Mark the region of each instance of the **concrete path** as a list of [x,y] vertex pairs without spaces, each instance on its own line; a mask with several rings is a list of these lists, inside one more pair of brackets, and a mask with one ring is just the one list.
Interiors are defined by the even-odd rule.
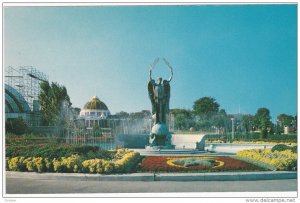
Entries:
[[169,192],[173,193],[184,192],[276,192],[297,191],[297,180],[293,179],[285,180],[275,180],[253,181],[209,181],[205,182],[199,181],[183,181],[185,182],[177,181],[151,181],[153,182],[143,181],[86,181],[64,180],[49,180],[37,179],[15,178],[6,178],[6,194],[48,194],[93,193],[164,193]]
[[[6,194],[50,194],[73,193],[153,193],[176,192],[271,192],[278,191],[282,192],[287,191],[297,191],[297,179],[263,180],[255,180],[255,176],[250,179],[242,181],[237,179],[235,181],[231,180],[223,181],[216,181],[212,179],[209,181],[204,180],[196,181],[199,174],[161,174],[156,177],[149,173],[145,173],[141,174],[137,173],[124,175],[113,175],[106,176],[95,174],[68,174],[46,173],[41,174],[25,172],[6,172]],[[213,173],[214,176],[221,173]],[[231,173],[227,173],[229,178]],[[248,171],[248,175],[252,175]]]
[[54,180],[66,180],[89,181],[232,181],[239,180],[237,181],[248,180],[268,180],[291,179],[297,179],[297,172],[281,171],[272,171],[250,172],[217,172],[195,173],[143,173],[121,174],[104,175],[100,174],[94,174],[72,173],[46,173],[24,172],[20,172],[6,171],[6,178],[22,178],[31,179]]

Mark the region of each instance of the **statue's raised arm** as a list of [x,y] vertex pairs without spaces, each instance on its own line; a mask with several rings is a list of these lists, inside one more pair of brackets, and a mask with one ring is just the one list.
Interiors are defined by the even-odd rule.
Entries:
[[173,77],[173,69],[171,65],[169,63],[164,57],[163,59],[164,61],[167,66],[169,67],[171,74],[170,79],[169,77],[168,82],[172,82],[171,81]]
[[152,62],[154,63],[150,65],[149,77],[150,81],[154,80],[152,78],[152,71],[155,67],[159,61],[159,58],[156,58],[154,62]]

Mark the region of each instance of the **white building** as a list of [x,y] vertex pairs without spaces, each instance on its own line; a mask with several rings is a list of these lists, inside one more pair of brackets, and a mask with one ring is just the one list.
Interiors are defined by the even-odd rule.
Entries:
[[100,100],[97,96],[94,96],[91,100],[85,104],[83,109],[80,112],[79,118],[84,119],[85,126],[88,128],[92,128],[94,126],[100,126],[100,124],[101,120],[105,119],[109,116],[111,115],[110,112],[107,107],[106,104],[101,101]]

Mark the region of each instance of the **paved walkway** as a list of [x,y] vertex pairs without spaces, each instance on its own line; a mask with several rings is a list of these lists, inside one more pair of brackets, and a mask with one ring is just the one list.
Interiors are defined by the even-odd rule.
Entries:
[[225,181],[264,180],[292,179],[297,179],[297,172],[281,171],[271,171],[249,172],[216,172],[194,173],[143,173],[121,174],[104,175],[100,174],[69,173],[46,173],[24,172],[20,172],[6,171],[6,178],[17,178],[32,179],[55,180],[66,180],[89,181]]
[[[263,180],[255,180],[255,178],[242,181],[241,180],[213,181],[215,180],[207,181],[194,181],[198,174],[160,174],[155,179],[151,173],[137,174],[139,173],[125,175],[122,180],[122,175],[115,175],[109,176],[93,174],[67,174],[45,173],[41,174],[25,172],[6,172],[6,194],[50,194],[73,193],[153,193],[176,192],[273,192],[278,191],[282,192],[287,191],[297,191],[297,179]],[[182,177],[190,177],[187,179],[182,179]],[[142,177],[146,177],[146,179],[141,180]],[[162,177],[166,177],[163,182]],[[147,179],[151,176],[151,179]]]
[[[49,180],[37,179],[15,178],[6,178],[6,194],[48,194],[93,193],[164,193],[169,192],[173,193],[184,192],[276,192],[297,191],[297,180],[293,179],[285,180],[275,180],[253,181],[209,181],[205,182],[199,181],[151,181],[153,182],[143,181],[85,181],[63,180]],[[173,194],[177,196],[181,194]]]

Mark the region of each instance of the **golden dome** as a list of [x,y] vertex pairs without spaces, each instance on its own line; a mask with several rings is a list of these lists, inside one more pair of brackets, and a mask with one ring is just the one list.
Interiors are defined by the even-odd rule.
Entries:
[[85,104],[83,109],[101,110],[108,110],[107,106],[106,105],[106,104],[101,101],[100,100],[97,96],[95,96],[90,100],[92,101],[90,101]]

